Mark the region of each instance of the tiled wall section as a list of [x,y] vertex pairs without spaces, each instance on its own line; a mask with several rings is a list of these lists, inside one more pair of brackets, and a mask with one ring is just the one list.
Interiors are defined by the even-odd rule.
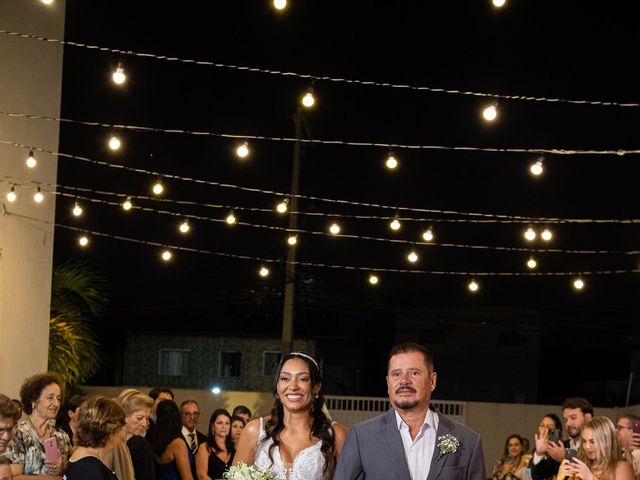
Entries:
[[[123,385],[151,385],[181,388],[203,388],[208,389],[215,385],[227,390],[254,391],[270,391],[272,387],[272,376],[263,376],[262,365],[264,351],[279,351],[281,343],[280,339],[272,338],[208,337],[157,335],[128,335],[124,359]],[[158,374],[159,353],[160,349],[191,349],[188,376],[167,376]],[[241,352],[241,375],[237,377],[222,377],[218,375],[219,370],[220,352]],[[315,356],[315,342],[311,340],[295,340],[293,350],[306,352]]]

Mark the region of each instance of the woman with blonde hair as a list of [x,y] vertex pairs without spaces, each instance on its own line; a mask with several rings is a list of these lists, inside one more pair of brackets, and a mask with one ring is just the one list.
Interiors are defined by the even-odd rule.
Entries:
[[610,419],[597,415],[584,425],[581,435],[580,446],[577,457],[570,459],[565,458],[560,466],[557,479],[562,480],[569,478],[584,480],[634,480],[634,472],[632,466],[622,458],[620,450],[618,446],[614,424]]
[[129,450],[134,472],[136,480],[155,480],[155,464],[154,455],[150,443],[143,437],[147,431],[149,424],[149,416],[155,402],[147,395],[135,389],[124,389],[115,400],[122,408],[125,414],[124,439]]

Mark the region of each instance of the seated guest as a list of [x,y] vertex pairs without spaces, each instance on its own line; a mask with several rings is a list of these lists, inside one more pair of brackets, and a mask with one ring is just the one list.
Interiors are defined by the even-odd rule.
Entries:
[[616,425],[617,437],[618,443],[624,454],[626,460],[633,466],[636,478],[640,480],[640,433],[634,433],[634,425],[640,425],[640,417],[632,414],[623,414],[618,420]]
[[235,448],[230,436],[231,418],[227,410],[223,409],[218,409],[213,412],[209,422],[207,441],[198,450],[196,461],[196,468],[198,480],[215,480],[221,478],[232,464],[235,452]]
[[18,409],[12,400],[0,393],[0,455],[4,453],[12,437],[12,433]]
[[230,436],[234,445],[237,449],[238,442],[241,434],[244,428],[245,424],[244,420],[240,417],[236,416],[231,416],[231,427]]
[[117,476],[104,463],[106,454],[122,441],[120,435],[125,422],[124,413],[120,406],[112,400],[98,396],[85,401],[78,409],[76,440],[77,447],[69,460],[68,466],[64,476],[64,480],[118,480]]
[[80,395],[73,395],[65,405],[65,406],[59,410],[57,426],[69,436],[72,447],[74,443],[74,436],[77,429],[76,413],[77,409],[84,400],[84,397]]
[[532,456],[525,453],[522,436],[514,434],[507,438],[502,458],[497,461],[493,471],[492,480],[523,480],[525,471]]
[[[61,476],[65,470],[71,447],[68,435],[55,427],[55,420],[59,409],[62,396],[61,382],[55,374],[51,373],[35,374],[24,381],[20,391],[24,412],[27,418],[18,422],[13,431],[13,437],[4,455],[11,460],[14,475],[46,475]],[[59,453],[56,463],[48,463],[46,458],[44,441],[54,437]]]
[[148,426],[148,418],[154,405],[154,401],[150,397],[135,389],[125,389],[115,400],[123,409],[125,416],[125,422],[124,431],[126,444],[129,449],[130,453],[136,480],[155,480],[155,464],[154,455],[150,443],[143,437],[147,430]]
[[192,467],[194,459],[181,432],[182,426],[181,416],[177,405],[171,400],[161,400],[157,406],[156,437],[152,446],[157,466],[157,479],[162,480],[193,480]]
[[615,428],[612,421],[605,417],[595,417],[586,422],[582,429],[577,457],[563,460],[560,466],[557,479],[562,480],[569,477],[584,480],[634,480],[634,471],[630,464],[621,457],[620,450],[617,442]]
[[237,416],[243,419],[245,425],[250,421],[251,417],[251,412],[249,408],[243,405],[239,405],[234,408],[232,412],[232,416]]

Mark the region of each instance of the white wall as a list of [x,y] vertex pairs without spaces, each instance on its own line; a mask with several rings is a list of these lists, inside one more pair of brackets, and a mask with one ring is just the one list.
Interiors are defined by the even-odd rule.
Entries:
[[[9,204],[5,198],[11,182],[22,184],[33,182],[56,184],[57,158],[47,154],[37,154],[38,167],[30,171],[25,165],[28,149],[0,144],[0,201],[3,207],[0,218],[0,391],[15,398],[23,380],[34,373],[47,371],[48,327],[52,265],[55,198],[49,192],[53,187],[42,185],[46,200],[39,206],[32,199],[35,187],[15,187],[19,197],[15,203]],[[27,39],[0,35],[0,111],[60,117],[63,46]],[[0,29],[60,39],[64,37],[64,20],[65,0],[57,0],[49,7],[36,0],[0,0]],[[57,122],[12,118],[0,114],[0,141],[8,141],[46,149],[54,152],[58,151],[59,126]],[[17,215],[33,218],[41,221],[28,220]]]

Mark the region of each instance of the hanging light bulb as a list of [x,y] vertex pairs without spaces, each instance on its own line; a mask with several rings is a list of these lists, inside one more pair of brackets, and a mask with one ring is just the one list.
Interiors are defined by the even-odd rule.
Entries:
[[121,62],[120,63],[119,62],[115,71],[112,75],[112,81],[118,85],[122,85],[126,80],[126,76],[124,72],[124,68]]
[[8,202],[12,203],[16,201],[17,197],[17,195],[15,191],[15,186],[12,186],[10,190],[7,194],[6,197]]
[[124,202],[123,201],[122,207],[125,211],[129,211],[132,207],[133,205],[131,199],[131,197],[127,197]]
[[475,280],[471,280],[468,284],[468,289],[472,292],[477,292],[479,288],[479,285]]
[[412,263],[416,263],[417,262],[419,258],[417,254],[413,249],[407,256],[407,260]]
[[390,151],[384,165],[390,170],[393,170],[397,168],[398,164],[398,162],[394,155]]
[[306,93],[303,97],[301,101],[302,105],[306,108],[310,108],[314,106],[315,104],[315,97],[313,93],[313,89],[309,88]]
[[114,151],[118,150],[121,146],[121,142],[119,138],[119,137],[114,134],[112,134],[109,140],[108,144],[110,149]]
[[372,285],[377,285],[379,282],[379,277],[376,275],[372,273],[371,273],[368,278],[369,283]]
[[329,228],[329,232],[333,235],[337,235],[340,233],[341,229],[340,225],[334,222],[334,223],[331,224]]
[[78,242],[81,247],[85,247],[88,245],[89,241],[88,237],[85,235],[83,235],[79,237]]
[[249,150],[248,142],[243,143],[237,147],[236,151],[236,155],[240,158],[244,159],[245,158],[249,155],[250,151]]
[[53,0],[41,0],[41,4],[42,3],[46,5],[51,5],[53,2]]
[[28,157],[26,160],[26,164],[28,168],[35,168],[37,164],[37,161],[32,150],[29,153]]
[[544,229],[542,233],[541,232],[541,237],[543,240],[548,242],[549,241],[553,238],[553,236],[552,232],[548,229]]
[[530,167],[530,171],[532,175],[537,176],[541,175],[542,174],[544,169],[543,166],[543,157],[539,157],[536,162],[532,163]]
[[430,228],[429,229],[423,232],[422,236],[423,240],[427,242],[431,242],[434,238],[433,230]]
[[506,0],[492,0],[492,5],[493,3],[494,7],[499,8],[503,7],[506,4]]
[[188,233],[190,229],[190,226],[187,220],[185,220],[180,224],[179,229],[181,233]]
[[44,200],[44,196],[42,192],[40,187],[38,186],[33,198],[36,203],[40,203]]
[[276,209],[277,212],[283,214],[281,213],[286,213],[288,209],[288,199],[285,199],[283,200],[277,204]]
[[585,282],[580,278],[578,278],[573,281],[573,285],[574,289],[578,290],[578,291],[583,289],[585,285]]
[[153,184],[152,190],[155,195],[161,195],[164,191],[164,187],[161,181],[159,180],[158,179],[154,185]]
[[171,251],[167,249],[166,249],[162,251],[161,256],[162,260],[166,262],[170,261],[172,259],[173,255]]
[[259,273],[260,277],[265,278],[269,276],[270,272],[270,270],[265,266],[261,266],[258,273]]
[[533,241],[536,237],[537,234],[533,228],[529,227],[525,232],[524,234],[524,238],[529,241]]
[[491,104],[483,109],[482,115],[485,120],[489,122],[493,122],[497,117],[498,113],[496,104]]
[[394,218],[389,224],[389,226],[393,231],[397,231],[401,228],[401,224],[398,218]]
[[83,210],[78,203],[79,202],[75,202],[72,212],[74,216],[78,217],[83,214]]
[[274,0],[273,3],[274,7],[278,10],[283,10],[286,8],[287,4],[287,0]]
[[537,261],[532,257],[531,257],[527,260],[526,264],[529,269],[535,269],[537,266]]
[[227,215],[226,219],[225,219],[227,224],[231,225],[235,224],[237,220],[233,212],[232,212]]
[[289,235],[287,239],[287,243],[291,246],[295,246],[298,242],[298,240],[297,235]]

